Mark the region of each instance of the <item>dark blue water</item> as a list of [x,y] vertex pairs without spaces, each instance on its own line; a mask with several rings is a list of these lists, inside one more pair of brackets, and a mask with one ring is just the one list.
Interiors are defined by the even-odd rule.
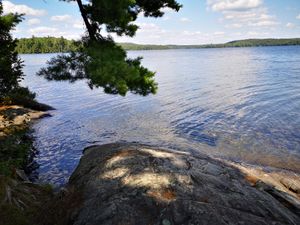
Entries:
[[57,108],[52,113],[53,117],[44,119],[34,125],[35,145],[39,151],[36,161],[40,164],[39,175],[41,181],[60,185],[65,183],[77,164],[85,146],[121,141],[137,142],[194,152],[201,152],[227,159],[300,171],[300,47],[264,47],[256,48],[201,49],[189,50],[138,51],[128,52],[131,57],[144,56],[143,65],[157,72],[156,80],[159,84],[158,95],[143,97],[130,94],[124,97],[103,94],[101,89],[91,91],[83,81],[73,84],[66,82],[48,82],[34,74],[54,55],[22,55],[26,65],[25,69],[26,77],[25,84],[38,94],[38,100]]

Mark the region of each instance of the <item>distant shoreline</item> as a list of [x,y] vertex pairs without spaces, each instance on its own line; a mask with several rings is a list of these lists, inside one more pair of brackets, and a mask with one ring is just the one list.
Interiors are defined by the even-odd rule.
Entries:
[[[300,46],[300,45],[272,45],[268,46],[255,46],[237,47],[219,47],[203,48],[197,47],[199,48],[178,48],[160,49],[124,49],[127,51],[160,51],[177,50],[190,50],[207,49],[232,49],[251,48],[259,48],[276,47],[285,47]],[[69,53],[67,52],[48,52],[44,53],[18,53],[21,55],[26,55],[43,54],[54,54]]]
[[120,43],[121,46],[126,50],[160,50],[181,49],[197,49],[218,48],[231,48],[252,47],[265,47],[286,46],[300,46],[300,38],[297,38],[293,39],[250,39],[234,41],[229,42],[221,44],[215,44],[193,45],[144,45],[129,43]]
[[[220,48],[230,48],[253,47],[264,47],[287,46],[300,46],[300,38],[292,38],[290,39],[249,39],[233,41],[221,44],[215,44],[193,45],[157,45],[147,44],[121,43],[117,43],[121,46],[127,51],[134,50],[161,50],[184,49],[197,49]],[[73,40],[68,40],[63,38],[45,37],[33,37],[31,38],[23,38],[18,40],[18,45],[16,51],[20,54],[29,54],[52,53],[66,53],[71,51],[75,51],[78,47],[78,43]]]

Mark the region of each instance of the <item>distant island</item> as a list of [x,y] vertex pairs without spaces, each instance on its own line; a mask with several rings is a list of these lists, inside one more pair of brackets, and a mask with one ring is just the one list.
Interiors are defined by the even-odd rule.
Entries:
[[[294,38],[290,39],[252,39],[238,40],[220,44],[191,45],[145,45],[130,43],[118,43],[126,50],[157,50],[180,49],[188,49],[211,48],[217,48],[240,47],[250,47],[273,46],[291,46],[300,45],[300,38]],[[73,40],[68,40],[62,37],[61,38],[49,37],[33,37],[31,38],[22,38],[18,40],[16,51],[21,54],[44,53],[48,53],[69,52],[78,48],[78,43]]]

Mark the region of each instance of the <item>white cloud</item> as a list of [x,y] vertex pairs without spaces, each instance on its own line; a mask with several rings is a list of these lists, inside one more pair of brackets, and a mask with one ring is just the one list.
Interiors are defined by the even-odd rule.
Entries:
[[80,29],[85,29],[85,26],[82,20],[78,20],[73,23],[73,28]]
[[64,27],[68,29],[74,28],[83,31],[85,28],[85,26],[82,20],[80,19],[75,19],[70,15],[66,14],[64,15],[59,15],[53,16],[49,19],[52,21],[59,22],[64,22]]
[[221,36],[222,36],[226,33],[222,31],[216,31],[218,32],[214,32],[214,35]]
[[[82,35],[82,31],[78,30],[74,30],[62,31],[60,29],[52,27],[40,26],[41,27],[36,27],[28,30],[26,36],[28,37],[32,36],[43,37],[51,36],[52,37],[62,37],[62,36],[67,39],[74,39],[78,40],[81,36]],[[24,31],[22,36],[23,38],[24,36]]]
[[70,21],[72,18],[73,17],[67,14],[65,15],[59,15],[53,16],[51,17],[51,21],[66,22]]
[[30,19],[27,21],[27,24],[31,26],[32,25],[36,25],[41,23],[40,19],[34,18]]
[[192,21],[188,18],[182,17],[184,18],[180,18],[180,21],[183,22],[190,22]]
[[178,30],[166,30],[162,28],[156,24],[152,23],[137,23],[140,28],[134,38],[127,37],[125,36],[121,37],[114,35],[112,35],[114,39],[118,42],[131,42],[139,44],[177,44],[179,45],[194,44],[221,43],[224,39],[229,40],[225,32],[220,32],[204,33],[199,31],[187,30],[182,31]]
[[263,1],[261,0],[207,0],[207,3],[210,8],[214,11],[242,11],[260,7],[263,3]]
[[273,27],[279,24],[275,16],[269,14],[267,8],[263,4],[263,0],[207,0],[208,8],[222,13],[223,19],[222,17],[221,21],[226,23],[225,27],[228,28],[255,27]]
[[193,36],[194,34],[194,32],[188,31],[183,31],[182,34],[184,36]]
[[48,13],[44,10],[34,9],[26,5],[17,5],[12,3],[12,2],[5,0],[3,2],[3,4],[4,14],[11,13],[15,13],[24,14],[28,16],[42,16],[47,14]]
[[250,31],[246,33],[248,39],[249,37],[252,38],[265,38],[269,37],[270,34],[267,32],[260,32],[254,31]]
[[174,12],[176,12],[174,10],[168,7],[164,7],[161,11],[165,13]]
[[166,31],[162,29],[157,25],[153,23],[136,23],[139,27],[140,29],[136,32],[141,33],[163,33]]
[[249,31],[251,32],[247,32],[247,35],[251,36],[255,36],[259,35],[259,33],[254,31]]
[[278,25],[279,23],[275,21],[271,20],[263,20],[259,21],[249,22],[249,26],[260,27],[269,27]]
[[300,14],[295,18],[300,19]]
[[165,21],[170,20],[170,17],[166,16],[163,16],[162,20]]
[[243,27],[243,25],[238,23],[232,23],[234,24],[229,24],[224,27],[229,28],[237,28],[235,29]]
[[31,36],[43,37],[50,36],[56,36],[55,34],[57,31],[57,29],[52,27],[44,27],[40,26],[42,27],[37,27],[29,29],[28,32],[30,35]]
[[286,24],[286,27],[289,28],[294,28],[295,26],[295,24],[289,22],[289,23]]
[[42,27],[37,27],[29,29],[29,31],[27,31],[31,34],[29,35],[40,36],[38,37],[43,36],[53,36],[54,33],[57,32],[57,28],[50,27],[40,26]]
[[[247,12],[224,12],[223,15],[225,20],[231,24],[231,27],[238,28],[244,26],[248,26],[252,27],[255,26],[259,27],[263,26],[266,27],[270,27],[275,26],[279,24],[274,16],[269,15],[267,11],[268,10],[263,8],[261,9],[251,10]],[[238,27],[233,24],[239,24]]]
[[238,36],[241,36],[243,34],[241,32],[237,32],[232,35]]
[[22,31],[19,27],[15,27],[17,28],[14,28],[13,32],[12,30],[13,35],[19,34],[23,32]]

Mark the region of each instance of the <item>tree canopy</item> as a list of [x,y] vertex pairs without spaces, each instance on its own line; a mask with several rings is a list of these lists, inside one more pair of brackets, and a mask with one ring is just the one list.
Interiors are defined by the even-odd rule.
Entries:
[[82,0],[70,0],[72,1],[76,1],[78,5],[84,21],[91,39],[104,39],[101,35],[101,30],[106,28],[107,32],[111,33],[115,33],[118,35],[123,35],[134,36],[138,28],[139,27],[131,22],[135,21],[140,13],[147,17],[160,17],[164,15],[162,9],[167,8],[173,9],[177,11],[180,9],[181,5],[174,0],[151,0],[153,1],[145,0],[119,0],[115,1],[103,0],[89,0],[87,4],[82,4]]
[[32,36],[31,38],[24,38],[18,39],[16,50],[19,53],[23,54],[40,53],[64,53],[74,51],[76,51],[77,47],[76,48],[77,43],[76,42],[72,40],[68,40],[62,37],[58,38],[54,37],[36,37]]
[[114,42],[110,35],[104,35],[104,30],[109,34],[114,33],[120,36],[125,35],[130,36],[134,36],[139,27],[134,22],[141,13],[146,17],[160,17],[164,15],[163,8],[170,8],[177,11],[182,7],[174,0],[155,0],[151,1],[143,0],[119,0],[115,1],[107,0],[89,0],[84,3],[80,0],[63,0],[69,2],[76,1],[80,10],[81,14],[87,30],[87,35],[82,38],[79,49],[68,54],[62,55],[52,59],[48,63],[48,67],[41,70],[38,74],[50,80],[68,80],[72,82],[81,79],[87,79],[89,87],[103,87],[106,93],[125,95],[129,91],[136,94],[147,95],[151,93],[155,93],[157,89],[157,85],[154,79],[155,73],[149,70],[141,65],[141,58],[129,59],[125,50]]
[[11,92],[15,89],[19,87],[19,83],[23,77],[22,68],[22,61],[18,58],[18,54],[15,50],[16,46],[16,40],[13,39],[10,33],[11,30],[15,28],[15,27],[22,19],[22,15],[16,14],[11,14],[3,15],[3,9],[2,2],[0,2],[0,47],[0,90],[0,100],[6,95]]

